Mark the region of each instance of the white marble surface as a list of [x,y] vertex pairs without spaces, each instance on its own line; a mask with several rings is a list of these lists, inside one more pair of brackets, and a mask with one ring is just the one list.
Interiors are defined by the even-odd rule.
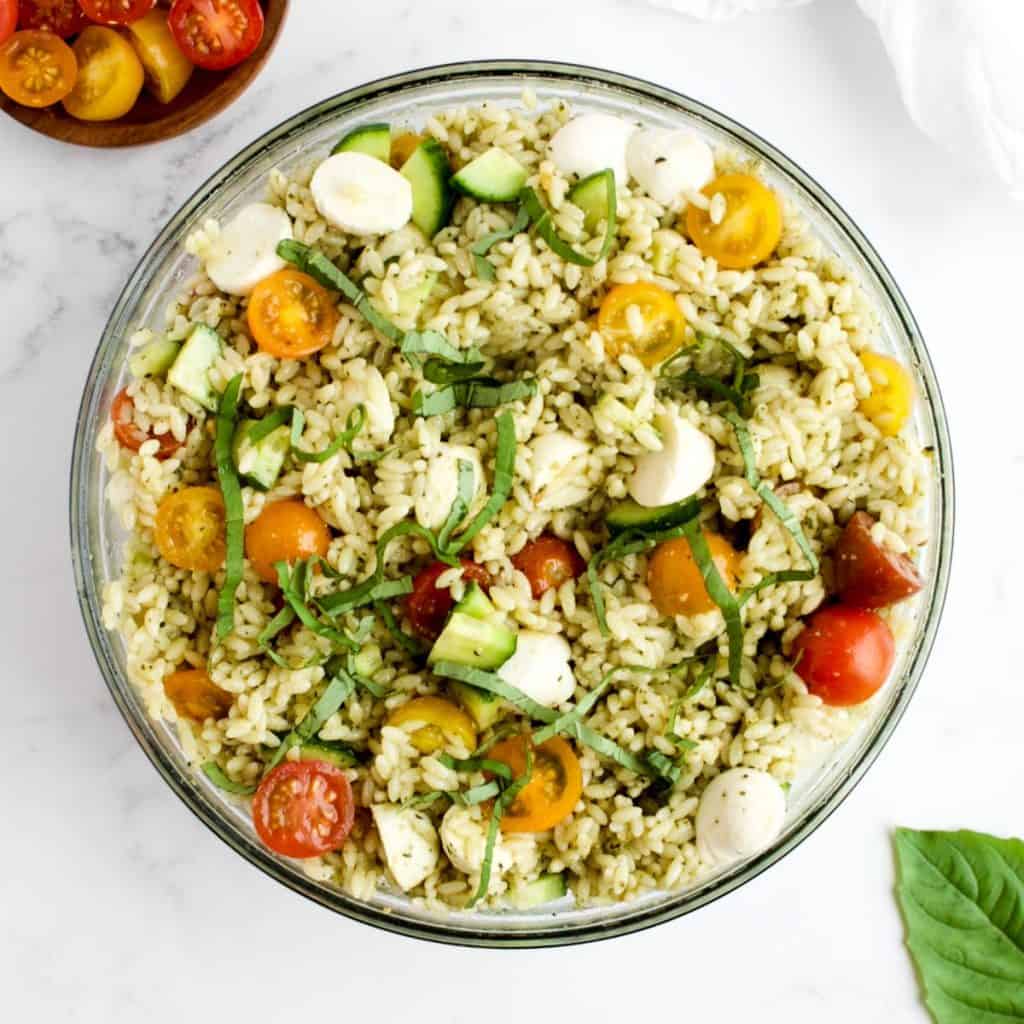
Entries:
[[[520,0],[517,5],[293,0],[294,15],[267,70],[237,106],[195,134],[154,148],[97,153],[56,145],[5,119],[0,126],[0,401],[5,495],[0,514],[7,545],[0,606],[7,712],[0,721],[2,817],[0,851],[0,976],[5,1020],[120,1022],[289,1018],[405,1020],[414,1014],[433,1022],[612,1019],[713,1014],[715,1020],[864,1021],[923,1021],[894,903],[888,830],[897,823],[1024,834],[1019,787],[1022,641],[1019,591],[1024,565],[1019,539],[1024,457],[1019,421],[1022,334],[1019,303],[1024,211],[984,183],[966,178],[914,130],[902,108],[880,42],[850,2],[836,0],[723,26],[703,26],[633,3]],[[66,479],[80,389],[107,311],[142,250],[169,214],[216,167],[259,133],[316,99],[383,74],[431,63],[486,56],[574,59],[642,75],[706,100],[771,139],[819,178],[859,221],[902,284],[929,341],[945,391],[959,460],[959,525],[955,572],[943,629],[920,693],[884,755],[839,813],[785,861],[741,891],[687,919],[611,943],[551,952],[456,951],[374,932],[303,901],[245,864],[192,817],[146,762],[111,703],[87,646],[75,601],[68,556]]]

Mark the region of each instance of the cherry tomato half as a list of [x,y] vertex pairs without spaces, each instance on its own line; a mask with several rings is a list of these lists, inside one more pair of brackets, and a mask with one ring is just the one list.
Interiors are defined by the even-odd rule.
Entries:
[[[706,589],[700,569],[694,559],[689,543],[684,536],[662,542],[654,551],[648,564],[648,584],[654,605],[661,614],[666,616],[681,615],[689,616],[709,612],[717,607]],[[704,536],[709,548],[712,560],[729,589],[735,591],[740,555],[722,536],[705,531]]]
[[527,543],[511,560],[515,568],[526,575],[530,583],[533,597],[538,598],[549,589],[558,587],[567,580],[578,578],[586,568],[585,563],[575,547],[569,542],[550,534],[545,534]]
[[96,23],[108,25],[126,25],[141,18],[149,12],[155,5],[156,0],[77,0],[82,9],[89,18]]
[[145,441],[156,439],[159,445],[156,455],[158,459],[166,459],[178,451],[182,444],[169,432],[159,434],[142,430],[134,421],[134,403],[126,388],[116,394],[111,406],[111,417],[116,438],[122,447],[137,452]]
[[245,530],[245,553],[255,572],[264,580],[276,584],[279,578],[273,564],[280,561],[291,563],[318,555],[325,556],[331,541],[330,531],[323,519],[300,499],[288,499],[267,504],[260,514]]
[[860,353],[860,359],[872,385],[872,391],[869,396],[861,400],[858,407],[861,413],[875,425],[884,436],[893,437],[898,435],[911,415],[914,401],[914,385],[909,373],[898,361],[886,355],[868,350]]
[[311,277],[297,270],[283,269],[260,281],[250,295],[247,318],[252,335],[260,349],[282,359],[297,359],[311,354],[325,347],[331,340],[339,317],[330,293]]
[[387,725],[396,727],[409,723],[419,723],[420,727],[411,733],[410,739],[414,747],[424,753],[432,753],[444,747],[449,741],[456,740],[469,754],[476,748],[477,734],[474,722],[463,710],[444,698],[433,696],[423,696],[407,701],[388,716]]
[[14,32],[18,22],[19,13],[18,0],[0,0],[0,44],[7,40]]
[[[501,828],[507,832],[542,832],[554,827],[570,815],[582,793],[583,783],[582,770],[578,759],[571,746],[562,738],[556,736],[533,749],[533,766],[531,778],[502,817]],[[528,737],[520,736],[497,743],[486,756],[509,765],[515,778],[525,771]]]
[[146,89],[161,103],[168,103],[184,89],[192,74],[193,66],[178,48],[168,27],[165,12],[161,9],[155,9],[128,26],[129,36],[143,67]]
[[597,325],[610,355],[616,357],[624,353],[632,353],[647,367],[653,367],[675,354],[685,344],[685,319],[672,293],[652,282],[637,282],[614,286],[603,299],[597,315]]
[[50,106],[65,97],[74,87],[78,71],[75,55],[70,47],[52,32],[34,30],[15,31],[0,47],[0,89],[11,99],[20,104],[35,108]]
[[[447,588],[439,589],[436,585],[438,577],[453,567],[438,560],[419,572],[413,581],[413,590],[405,600],[405,611],[415,631],[426,639],[436,639],[442,630],[455,602]],[[462,579],[468,582],[476,582],[487,592],[492,582],[490,575],[485,569],[464,557],[461,561],[463,568]]]
[[80,33],[73,43],[73,51],[78,63],[79,73],[74,88],[63,100],[64,107],[73,117],[87,121],[108,121],[123,116],[134,106],[144,83],[144,72],[140,61],[132,45],[117,31],[109,27],[90,25]]
[[725,198],[726,206],[724,218],[717,224],[712,221],[709,211],[690,203],[686,212],[686,229],[691,240],[704,255],[715,259],[721,267],[732,269],[747,269],[767,260],[773,253],[781,238],[782,226],[781,207],[774,193],[754,176],[738,173],[727,173],[714,179],[701,191],[711,200],[718,192]]
[[797,659],[795,671],[807,684],[809,690],[827,704],[835,706],[849,706],[867,701],[884,683],[895,660],[895,645],[892,633],[886,622],[873,611],[839,605],[820,608],[808,619],[804,630],[797,636],[793,646]]
[[201,723],[209,718],[218,719],[226,717],[234,703],[234,696],[213,683],[206,671],[194,668],[177,670],[166,677],[163,684],[165,693],[179,715]]
[[21,0],[10,5],[18,12],[18,23],[21,28],[48,31],[62,38],[67,38],[80,32],[88,23],[88,19],[76,0]]
[[223,498],[218,488],[207,486],[185,487],[165,497],[158,506],[154,529],[155,542],[163,558],[176,567],[193,571],[214,572],[223,565],[226,554],[226,514]]
[[257,0],[174,0],[168,19],[171,30],[180,49],[193,64],[209,70],[221,70],[236,65],[252,54],[259,44],[264,30],[264,14]]
[[354,799],[349,781],[341,769],[322,761],[282,762],[262,780],[254,796],[252,808],[254,826],[259,837],[268,848],[284,856],[299,858],[314,857],[342,846],[350,833],[354,820]]
[[837,591],[844,604],[871,609],[885,607],[905,599],[922,590],[923,581],[914,563],[905,555],[887,550],[874,540],[871,531],[876,521],[866,512],[858,511],[849,520],[833,552],[834,566]]

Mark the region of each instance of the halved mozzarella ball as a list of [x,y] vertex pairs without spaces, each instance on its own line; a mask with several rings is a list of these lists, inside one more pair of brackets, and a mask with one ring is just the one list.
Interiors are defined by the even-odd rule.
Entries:
[[553,510],[570,507],[582,501],[590,494],[592,487],[584,475],[585,461],[589,448],[584,442],[563,431],[558,430],[536,437],[529,444],[530,456],[530,488],[540,509]]
[[634,125],[610,114],[592,113],[575,117],[556,132],[549,143],[549,154],[558,169],[566,176],[576,174],[581,178],[609,168],[613,170],[617,184],[624,184],[627,178],[626,149],[629,138],[636,129]]
[[243,207],[221,231],[208,250],[205,263],[206,273],[217,288],[228,294],[243,296],[248,294],[260,281],[287,265],[276,253],[278,243],[293,237],[291,219],[283,209],[266,203],[258,202]]
[[437,865],[439,854],[438,836],[430,819],[420,811],[395,805],[376,804],[370,809],[380,838],[386,863],[395,881],[403,891],[407,891],[419,884],[433,872]]
[[309,185],[316,208],[329,223],[351,234],[360,235],[384,234],[398,230],[409,222],[412,212],[412,189],[408,180],[387,164],[365,154],[354,152],[343,152],[330,157],[318,166]]
[[[454,805],[445,813],[440,826],[440,838],[443,849],[453,867],[468,875],[477,875],[481,870],[485,853],[488,824],[487,818],[470,807]],[[499,878],[513,865],[513,857],[500,832],[494,846],[491,867],[492,880]]]
[[713,477],[715,466],[715,448],[713,440],[675,412],[668,412],[656,418],[656,426],[663,442],[661,450],[647,452],[637,458],[634,472],[627,483],[629,493],[637,503],[645,507],[654,507],[680,501],[694,494]]
[[637,130],[629,139],[626,154],[629,173],[645,192],[660,203],[668,205],[680,199],[685,190],[699,191],[712,179],[715,171],[713,154],[709,145],[697,136],[687,131],[649,128]]
[[711,780],[701,797],[695,820],[696,836],[699,854],[707,863],[727,863],[756,853],[768,846],[781,830],[785,818],[786,806],[785,794],[777,781],[765,771],[740,767],[727,770]]
[[376,367],[359,360],[349,366],[347,377],[341,386],[343,407],[347,411],[362,405],[365,410],[366,420],[361,434],[373,441],[382,443],[389,440],[394,429],[395,420],[390,394],[383,376]]
[[482,494],[484,489],[484,473],[480,455],[475,447],[442,443],[438,452],[432,459],[422,480],[419,492],[416,497],[414,510],[417,521],[428,529],[435,530],[443,525],[458,492],[459,461],[469,462],[474,475],[474,494],[471,507]]
[[546,707],[555,707],[571,699],[575,688],[575,678],[570,664],[571,647],[562,635],[523,629],[518,632],[515,652],[498,670],[498,674],[507,682]]

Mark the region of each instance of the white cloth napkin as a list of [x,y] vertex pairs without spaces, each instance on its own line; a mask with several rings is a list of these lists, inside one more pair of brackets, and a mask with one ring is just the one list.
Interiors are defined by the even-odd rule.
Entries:
[[[964,164],[988,176],[996,176],[1016,199],[1024,199],[1024,0],[856,0],[864,13],[876,23],[896,74],[907,110],[920,129]],[[795,7],[810,0],[647,0],[655,6],[672,9],[698,19],[720,21],[748,13]]]

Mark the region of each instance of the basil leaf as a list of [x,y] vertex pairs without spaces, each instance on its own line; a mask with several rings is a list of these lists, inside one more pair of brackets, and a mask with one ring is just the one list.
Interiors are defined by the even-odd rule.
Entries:
[[511,238],[527,229],[530,223],[530,217],[529,213],[524,205],[520,205],[515,219],[512,225],[508,228],[497,230],[484,236],[471,245],[470,251],[473,255],[475,271],[478,277],[489,282],[495,279],[496,273],[493,264],[485,257],[494,244]]
[[937,1024],[998,1024],[1024,1020],[1024,842],[1018,839],[1005,839],[970,831],[940,832],[897,828],[893,838],[899,870],[897,893],[906,926],[906,941],[924,988],[924,999]]
[[236,591],[243,578],[244,534],[244,511],[239,480],[232,450],[237,418],[238,404],[243,374],[237,374],[228,384],[220,399],[216,420],[215,451],[217,473],[225,508],[226,528],[225,580],[218,596],[216,634],[217,640],[223,640],[234,629],[234,605]]
[[375,603],[374,608],[381,618],[392,637],[401,648],[411,657],[415,658],[420,657],[424,653],[422,645],[418,640],[401,629],[391,608],[383,603]]
[[448,661],[439,661],[431,666],[435,674],[467,683],[500,697],[521,710],[531,717],[543,722],[553,722],[558,716],[554,711],[540,704],[514,686],[510,685],[496,673]]
[[316,635],[323,637],[338,646],[356,650],[359,644],[346,634],[319,621],[307,605],[300,590],[296,587],[294,576],[290,574],[288,562],[280,561],[273,564],[278,576],[279,587],[286,603],[295,613],[304,626]]
[[450,363],[436,357],[431,357],[424,365],[422,369],[424,379],[436,385],[443,386],[477,377],[486,367],[486,362]]
[[438,535],[438,543],[441,548],[448,549],[451,536],[453,532],[463,520],[467,514],[475,493],[475,471],[472,463],[466,460],[459,459],[457,463],[457,491],[445,521]]
[[266,766],[266,772],[270,771],[280,763],[292,747],[303,744],[313,739],[329,718],[336,713],[355,688],[356,684],[347,671],[339,666],[336,673],[318,699],[295,728],[286,735]]
[[348,449],[362,429],[366,420],[365,408],[361,403],[350,411],[346,420],[346,429],[334,438],[326,448],[319,452],[312,452],[302,449],[299,445],[305,422],[304,414],[297,407],[293,410],[290,439],[290,445],[293,456],[300,461],[322,463],[328,460],[343,448]]
[[232,780],[227,776],[216,762],[210,761],[205,763],[200,767],[203,772],[212,783],[222,790],[235,795],[248,796],[256,792],[258,786],[238,783]]
[[418,390],[413,396],[412,408],[415,415],[425,418],[446,413],[458,408],[493,408],[513,401],[526,399],[535,394],[537,389],[537,379],[529,378],[503,383],[488,377],[476,377],[468,380],[457,381],[428,394]]
[[475,348],[461,350],[455,347],[440,332],[429,331],[409,331],[405,333],[400,346],[400,352],[414,369],[419,369],[421,365],[420,357],[424,355],[437,358],[446,362],[455,364],[484,363],[483,355]]
[[610,169],[605,171],[607,217],[605,234],[600,251],[593,257],[577,251],[559,236],[552,222],[550,213],[545,207],[534,190],[528,186],[523,189],[520,195],[521,203],[526,210],[537,232],[556,255],[565,260],[581,266],[590,267],[605,258],[614,239],[617,225],[616,206],[616,187],[614,174]]
[[278,408],[251,425],[248,430],[246,436],[249,441],[254,444],[263,439],[279,427],[288,422],[292,415],[292,406],[284,406]]

